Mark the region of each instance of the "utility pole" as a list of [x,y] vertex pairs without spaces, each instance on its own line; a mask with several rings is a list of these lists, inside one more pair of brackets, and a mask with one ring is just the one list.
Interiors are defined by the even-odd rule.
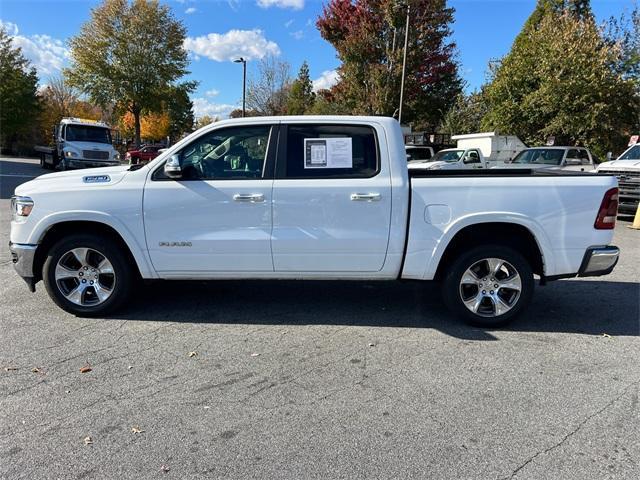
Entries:
[[408,45],[409,26],[410,14],[410,5],[407,3],[406,21],[405,34],[404,45],[403,60],[401,82],[399,113],[398,120],[401,125],[402,119],[403,100],[404,94],[404,86],[406,70],[407,51]]
[[234,59],[234,63],[242,63],[243,65],[243,83],[242,104],[242,118],[244,118],[246,113],[246,61],[247,60],[242,57],[239,58],[235,60]]

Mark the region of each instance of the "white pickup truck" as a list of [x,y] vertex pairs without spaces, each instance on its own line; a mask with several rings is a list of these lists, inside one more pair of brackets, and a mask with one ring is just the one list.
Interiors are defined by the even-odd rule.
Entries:
[[488,327],[504,324],[523,310],[532,298],[535,273],[543,281],[567,277],[605,275],[613,270],[620,252],[610,244],[616,219],[617,181],[613,176],[484,170],[470,174],[464,171],[408,171],[401,129],[395,119],[379,117],[252,117],[216,122],[193,133],[145,165],[111,167],[89,171],[62,172],[41,176],[18,187],[12,200],[11,244],[14,266],[33,291],[41,278],[51,298],[63,309],[81,316],[103,315],[123,305],[136,279],[266,279],[441,280],[445,303],[465,320]]
[[452,148],[439,151],[429,159],[412,161],[408,163],[409,170],[462,170],[490,168],[490,164],[485,158],[479,148]]
[[622,153],[616,160],[604,162],[598,165],[596,173],[610,175],[616,175],[619,182],[619,209],[620,213],[633,215],[637,212],[640,201],[640,144],[635,144]]

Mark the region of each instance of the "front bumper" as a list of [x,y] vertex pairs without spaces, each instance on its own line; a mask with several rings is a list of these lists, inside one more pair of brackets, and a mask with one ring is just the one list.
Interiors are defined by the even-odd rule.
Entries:
[[586,252],[577,276],[581,277],[606,275],[612,272],[619,259],[619,249],[614,246],[605,246],[601,247],[590,247]]
[[9,242],[9,247],[11,254],[14,268],[18,274],[20,276],[26,281],[31,291],[35,291],[35,276],[33,268],[34,264],[37,245],[25,244],[18,244]]

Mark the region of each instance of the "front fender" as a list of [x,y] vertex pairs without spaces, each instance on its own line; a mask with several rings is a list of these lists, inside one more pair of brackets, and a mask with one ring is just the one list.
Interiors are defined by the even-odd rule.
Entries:
[[[133,232],[126,224],[118,218],[103,212],[84,210],[76,210],[49,214],[41,218],[32,229],[30,234],[26,243],[33,244],[37,244],[41,243],[46,233],[55,225],[65,222],[78,221],[93,222],[103,224],[109,226],[119,234],[131,252],[143,278],[157,278],[157,275],[151,264],[149,256],[144,244],[141,244],[139,240],[144,241],[144,232],[140,225],[140,232]],[[83,233],[92,233],[90,230]]]

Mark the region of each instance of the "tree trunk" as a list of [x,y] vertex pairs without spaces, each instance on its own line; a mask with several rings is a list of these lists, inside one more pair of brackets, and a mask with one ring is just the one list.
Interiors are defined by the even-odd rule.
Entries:
[[135,132],[135,144],[137,150],[140,146],[141,142],[140,132],[141,134],[140,115],[140,109],[135,107],[131,110],[134,116]]

